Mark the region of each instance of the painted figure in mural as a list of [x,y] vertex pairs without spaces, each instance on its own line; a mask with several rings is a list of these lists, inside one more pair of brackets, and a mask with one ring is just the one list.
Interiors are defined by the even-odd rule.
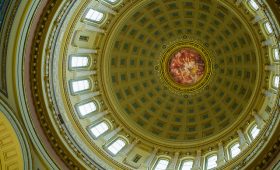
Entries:
[[196,50],[189,48],[183,48],[185,49],[181,49],[172,56],[170,61],[169,68],[170,73],[175,82],[185,85],[192,85],[196,83],[203,77],[205,70],[205,64],[201,56]]

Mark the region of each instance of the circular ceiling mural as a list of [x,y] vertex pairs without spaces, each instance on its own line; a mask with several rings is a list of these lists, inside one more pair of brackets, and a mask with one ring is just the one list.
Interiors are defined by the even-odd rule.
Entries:
[[197,50],[190,48],[183,48],[171,55],[170,61],[169,64],[169,73],[173,80],[177,83],[181,85],[184,85],[189,86],[195,84],[200,81],[203,76],[205,73],[205,64],[204,60],[201,55]]

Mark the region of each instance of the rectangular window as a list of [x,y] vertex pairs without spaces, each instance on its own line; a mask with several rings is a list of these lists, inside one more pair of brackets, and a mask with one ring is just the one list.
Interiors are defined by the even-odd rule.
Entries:
[[249,0],[249,3],[251,7],[255,10],[258,10],[259,8],[258,4],[254,1],[256,0]]
[[82,56],[72,56],[70,60],[71,62],[70,61],[70,66],[73,68],[84,67],[88,66],[89,62],[89,61],[88,57]]
[[166,170],[169,163],[169,161],[168,160],[164,160],[162,159],[158,161],[155,168],[153,169],[156,170]]
[[276,88],[280,87],[279,86],[279,82],[280,78],[279,76],[274,76],[273,86]]
[[257,125],[255,125],[251,130],[250,132],[252,139],[255,139],[259,133],[260,129],[257,128]]
[[117,139],[117,140],[113,142],[113,143],[109,145],[108,150],[114,155],[115,155],[126,145],[124,141],[125,140],[119,139]]
[[274,49],[273,51],[273,55],[275,60],[279,61],[280,58],[279,53],[279,49]]
[[87,19],[92,21],[99,22],[103,19],[104,15],[104,14],[98,11],[91,9],[89,9],[85,17]]
[[273,31],[271,26],[269,22],[266,22],[264,25],[268,34],[271,34]]
[[193,166],[193,161],[191,160],[186,160],[188,161],[184,161],[182,165],[181,170],[191,170]]
[[96,125],[90,129],[95,138],[97,138],[108,130],[109,128],[107,124],[108,123],[102,122]]
[[217,166],[217,161],[216,163],[217,159],[217,155],[213,155],[213,156],[207,158],[207,160],[206,164],[207,170],[211,169]]
[[71,86],[72,84],[72,89],[74,93],[89,89],[90,85],[89,80],[78,80],[76,81],[72,81]]
[[81,115],[82,116],[84,116],[95,111],[96,111],[97,108],[94,102],[91,102],[78,106],[79,112]]
[[240,152],[239,144],[237,143],[233,145],[230,149],[231,158],[233,158],[239,154]]

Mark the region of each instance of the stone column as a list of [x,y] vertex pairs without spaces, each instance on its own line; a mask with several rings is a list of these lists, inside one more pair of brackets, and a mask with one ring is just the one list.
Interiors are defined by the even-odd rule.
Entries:
[[167,169],[169,170],[173,170],[176,169],[176,165],[179,157],[179,152],[176,152],[173,159],[172,160],[172,161],[168,167]]
[[135,140],[130,144],[122,151],[121,152],[122,156],[123,154],[124,156],[129,154],[129,153],[135,146],[135,145],[140,141],[137,139]]
[[235,4],[238,6],[240,5],[243,0],[236,0]]
[[75,77],[84,77],[94,75],[96,75],[96,70],[89,70],[87,71],[71,72],[74,78]]
[[117,133],[121,131],[122,129],[123,128],[119,127],[115,129],[105,136],[102,138],[106,141],[104,142],[107,142],[114,137]]
[[269,46],[273,44],[273,41],[270,39],[268,39],[262,42],[262,46]]
[[86,118],[91,121],[89,122],[93,122],[96,121],[100,119],[109,113],[107,112],[109,111],[105,111],[101,112],[94,114],[95,115],[90,117]]
[[278,65],[266,65],[265,68],[265,70],[272,71],[270,72],[278,73],[280,70],[280,66]]
[[217,166],[220,166],[226,163],[226,158],[223,146],[224,145],[220,142],[218,145],[219,148],[217,158]]
[[255,111],[253,111],[252,114],[254,117],[258,128],[261,129],[265,123],[262,117]]
[[242,147],[239,149],[243,150],[248,146],[248,142],[245,137],[243,132],[240,130],[237,131],[237,132],[239,136],[240,147]]
[[256,24],[264,19],[260,16],[258,15],[256,15],[254,19],[250,22],[252,22],[252,24]]
[[79,96],[75,96],[77,97],[77,100],[84,100],[89,99],[93,97],[99,96],[100,95],[100,91],[96,91],[91,93],[86,93]]
[[155,157],[159,149],[158,148],[154,148],[153,152],[151,154],[147,159],[145,162],[146,167],[151,167],[151,164]]
[[262,94],[267,97],[271,97],[277,93],[271,90],[262,89]]
[[201,159],[202,159],[201,155],[201,151],[199,149],[197,152],[197,155],[194,161],[194,164],[192,170],[202,170],[201,165]]
[[113,10],[113,9],[106,6],[99,2],[96,6],[98,8],[96,9],[102,12],[109,13],[115,15],[117,14],[116,11]]

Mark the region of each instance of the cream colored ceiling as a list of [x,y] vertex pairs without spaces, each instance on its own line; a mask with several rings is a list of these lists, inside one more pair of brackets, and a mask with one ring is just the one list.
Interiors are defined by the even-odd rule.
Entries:
[[[154,136],[159,140],[186,141],[201,140],[220,133],[235,123],[241,117],[246,117],[255,106],[255,98],[260,93],[256,90],[261,80],[261,61],[255,41],[252,37],[251,28],[243,20],[242,16],[236,12],[230,3],[218,1],[201,1],[168,0],[164,1],[146,1],[138,4],[121,18],[113,29],[110,38],[112,49],[107,48],[104,63],[109,72],[103,75],[103,79],[108,79],[105,91],[108,91],[109,99],[117,115],[122,118],[122,122],[132,129],[136,125],[142,135]],[[187,97],[173,93],[163,86],[155,69],[159,59],[164,51],[164,46],[180,39],[184,39],[186,36],[199,40],[203,43],[209,51],[213,51],[214,70],[207,88],[193,95]]]

